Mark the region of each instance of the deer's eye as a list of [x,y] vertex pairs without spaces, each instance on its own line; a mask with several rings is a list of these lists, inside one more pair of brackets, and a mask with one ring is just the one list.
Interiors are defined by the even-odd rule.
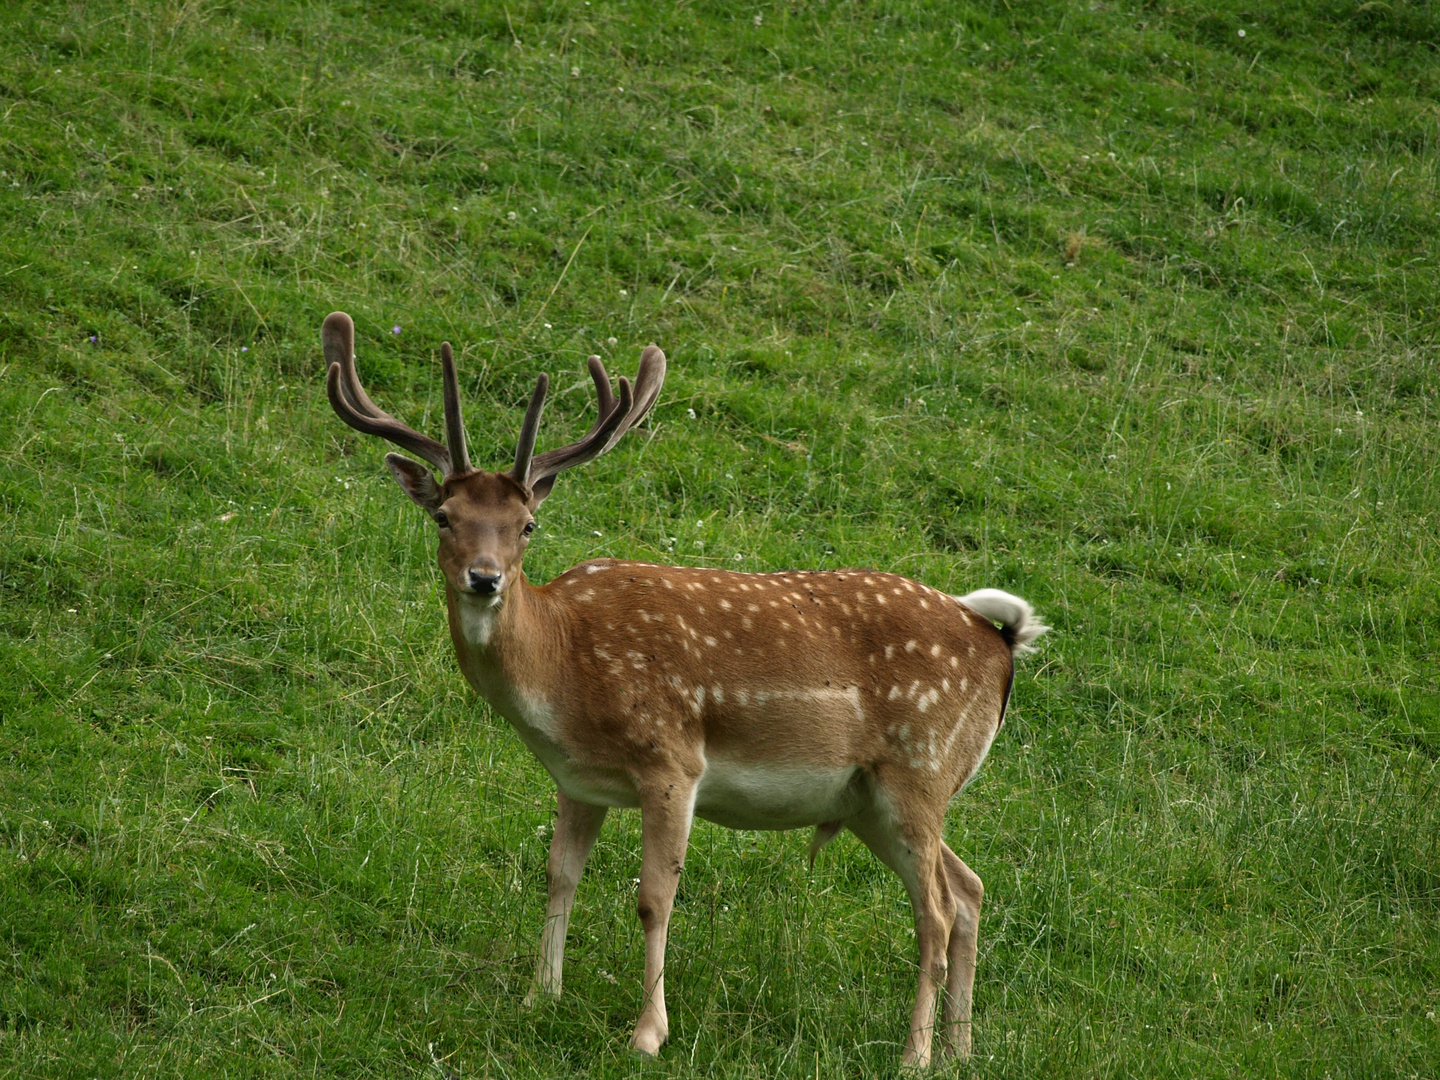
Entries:
[[532,521],[523,526],[522,534],[528,538],[534,531],[536,527],[536,523]]
[[437,511],[434,516],[435,523],[442,529],[449,528],[450,524],[448,517],[444,511]]

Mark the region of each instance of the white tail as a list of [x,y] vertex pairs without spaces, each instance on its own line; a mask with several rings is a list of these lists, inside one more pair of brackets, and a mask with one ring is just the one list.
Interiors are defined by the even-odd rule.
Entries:
[[470,467],[450,346],[441,346],[447,445],[413,431],[370,401],[354,370],[352,321],[338,311],[326,320],[323,335],[332,405],[346,424],[406,447],[443,473],[440,482],[421,464],[395,453],[385,459],[401,488],[436,521],[452,639],[463,676],[512,726],[556,781],[558,814],[548,867],[549,904],[530,1001],[561,990],[564,942],[578,879],[609,807],[639,807],[643,835],[638,905],[645,936],[644,1006],[633,1036],[634,1049],[654,1055],[668,1036],[663,973],[668,922],[694,816],[744,829],[816,828],[810,854],[847,828],[903,879],[915,908],[921,972],[903,1062],[917,1067],[929,1062],[938,1001],[943,993],[944,1048],[967,1057],[982,881],[944,843],[945,806],[977,771],[1002,720],[1017,656],[1044,630],[1024,600],[988,588],[959,599],[900,576],[864,570],[751,574],[600,560],[573,568],[543,587],[530,586],[520,565],[539,509],[562,471],[607,452],[652,407],[665,374],[664,353],[646,348],[635,384],[621,378],[617,396],[597,356],[589,364],[600,404],[596,422],[580,441],[538,455],[533,452],[548,381],[541,375],[525,416],[512,468],[495,474]]
[[987,619],[1000,624],[1002,633],[1016,657],[1034,651],[1033,641],[1051,628],[1035,620],[1032,606],[1021,598],[998,589],[988,588],[978,590],[956,599]]

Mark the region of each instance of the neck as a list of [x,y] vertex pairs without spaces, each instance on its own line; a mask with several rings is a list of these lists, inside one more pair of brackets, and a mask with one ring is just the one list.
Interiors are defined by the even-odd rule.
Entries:
[[546,682],[546,659],[555,630],[543,590],[532,587],[521,572],[514,583],[496,598],[459,593],[447,581],[447,604],[452,641],[461,669],[471,686],[493,704],[500,705],[500,699],[516,689],[531,690]]

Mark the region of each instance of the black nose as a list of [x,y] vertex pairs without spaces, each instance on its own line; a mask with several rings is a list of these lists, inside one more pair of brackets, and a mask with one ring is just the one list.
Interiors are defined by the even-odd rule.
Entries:
[[474,592],[483,595],[491,595],[499,591],[502,575],[495,573],[487,573],[472,569],[468,573],[469,585]]

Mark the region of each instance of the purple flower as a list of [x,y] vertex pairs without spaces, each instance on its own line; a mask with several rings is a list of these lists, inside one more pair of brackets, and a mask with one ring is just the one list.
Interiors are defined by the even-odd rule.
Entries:
[[89,336],[89,341],[93,344],[98,342],[98,336],[93,334]]
[[248,352],[248,347],[246,346],[242,346],[240,351],[243,353]]
[[394,325],[392,328],[392,333],[398,335],[401,333],[401,329],[400,325]]

